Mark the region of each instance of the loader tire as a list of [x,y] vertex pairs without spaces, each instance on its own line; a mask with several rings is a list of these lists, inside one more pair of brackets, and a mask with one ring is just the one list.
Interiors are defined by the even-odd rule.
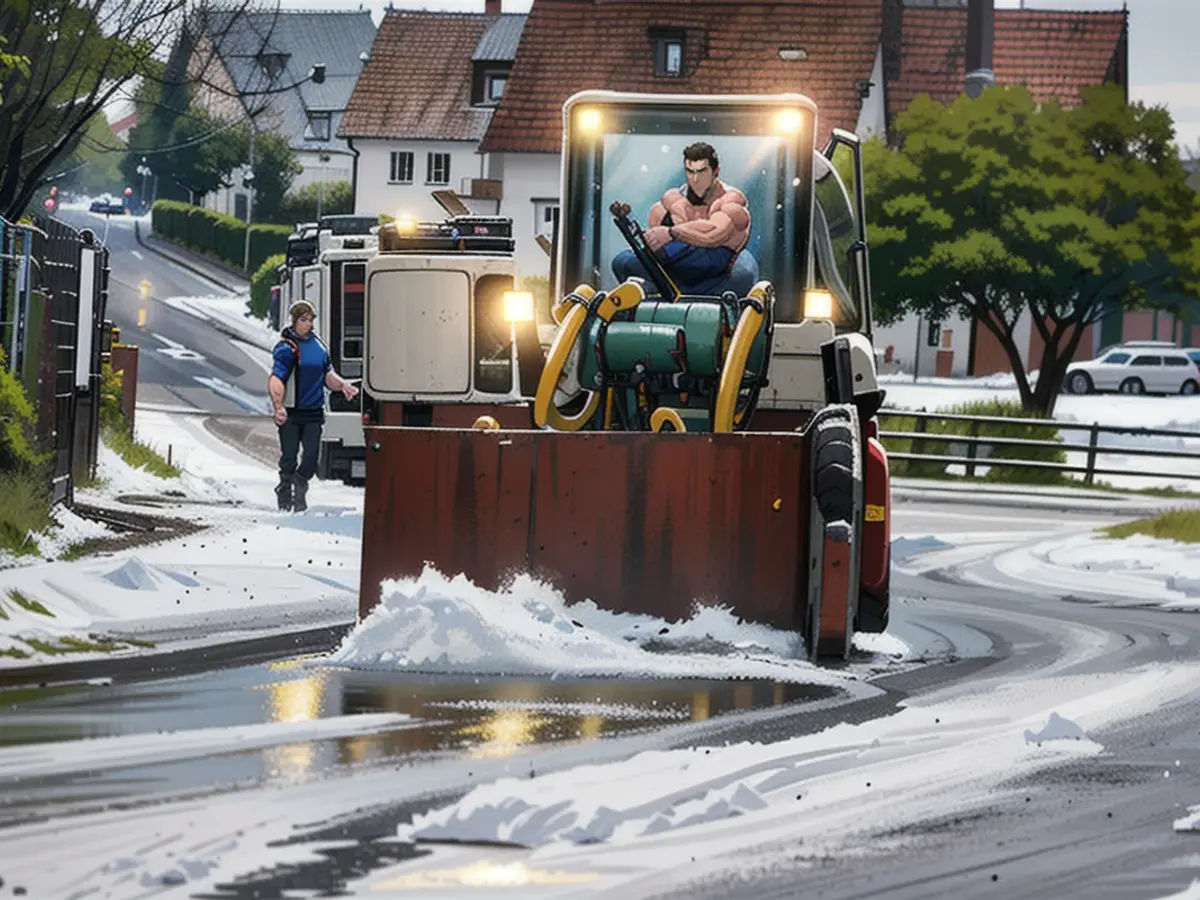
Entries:
[[888,623],[889,603],[885,600],[880,600],[867,592],[860,592],[858,606],[856,622],[856,631],[867,633],[882,633],[886,631]]
[[854,448],[852,435],[848,425],[834,422],[820,428],[813,439],[813,455],[815,471],[815,500],[823,520],[828,523],[843,520],[851,523],[853,516],[854,477]]

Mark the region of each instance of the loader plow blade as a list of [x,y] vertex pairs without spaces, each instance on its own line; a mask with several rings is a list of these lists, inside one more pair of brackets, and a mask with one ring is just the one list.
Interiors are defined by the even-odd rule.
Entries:
[[360,619],[378,604],[384,579],[419,576],[428,563],[450,577],[461,573],[485,590],[500,590],[515,573],[530,573],[561,591],[569,603],[590,599],[602,608],[675,620],[692,616],[694,603],[726,606],[745,619],[785,629],[808,631],[811,506],[807,439],[802,433],[662,434],[623,432],[478,431],[467,429],[374,426],[366,429],[369,460],[365,497]]

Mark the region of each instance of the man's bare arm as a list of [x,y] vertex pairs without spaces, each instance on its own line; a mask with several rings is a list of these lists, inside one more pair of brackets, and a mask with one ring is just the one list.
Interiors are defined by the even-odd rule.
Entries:
[[733,235],[749,226],[749,219],[744,210],[740,210],[741,215],[737,216],[737,208],[728,211],[724,210],[713,213],[709,219],[692,221],[676,225],[673,230],[678,239],[694,246],[710,248],[725,245]]
[[285,390],[285,386],[282,380],[275,375],[271,374],[268,381],[268,390],[274,409],[278,411],[283,408]]

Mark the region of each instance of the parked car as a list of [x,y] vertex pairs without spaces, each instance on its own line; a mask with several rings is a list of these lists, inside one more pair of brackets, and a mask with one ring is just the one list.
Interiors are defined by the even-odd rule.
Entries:
[[1076,394],[1100,392],[1175,394],[1200,394],[1200,373],[1196,359],[1185,351],[1168,342],[1156,341],[1132,341],[1110,347],[1093,360],[1070,364],[1064,382],[1065,391]]
[[1200,369],[1200,348],[1184,348],[1183,352],[1188,355],[1191,360],[1195,363],[1198,369]]
[[125,214],[125,207],[122,201],[109,198],[94,200],[89,207],[91,212],[109,215],[121,215]]

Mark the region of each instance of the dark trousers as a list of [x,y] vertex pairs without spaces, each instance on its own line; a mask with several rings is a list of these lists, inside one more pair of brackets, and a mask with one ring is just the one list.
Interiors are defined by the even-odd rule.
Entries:
[[[323,410],[289,409],[287,421],[278,427],[281,450],[279,473],[281,483],[300,482],[307,484],[316,472],[324,419]],[[304,452],[297,466],[297,461],[302,446]]]

